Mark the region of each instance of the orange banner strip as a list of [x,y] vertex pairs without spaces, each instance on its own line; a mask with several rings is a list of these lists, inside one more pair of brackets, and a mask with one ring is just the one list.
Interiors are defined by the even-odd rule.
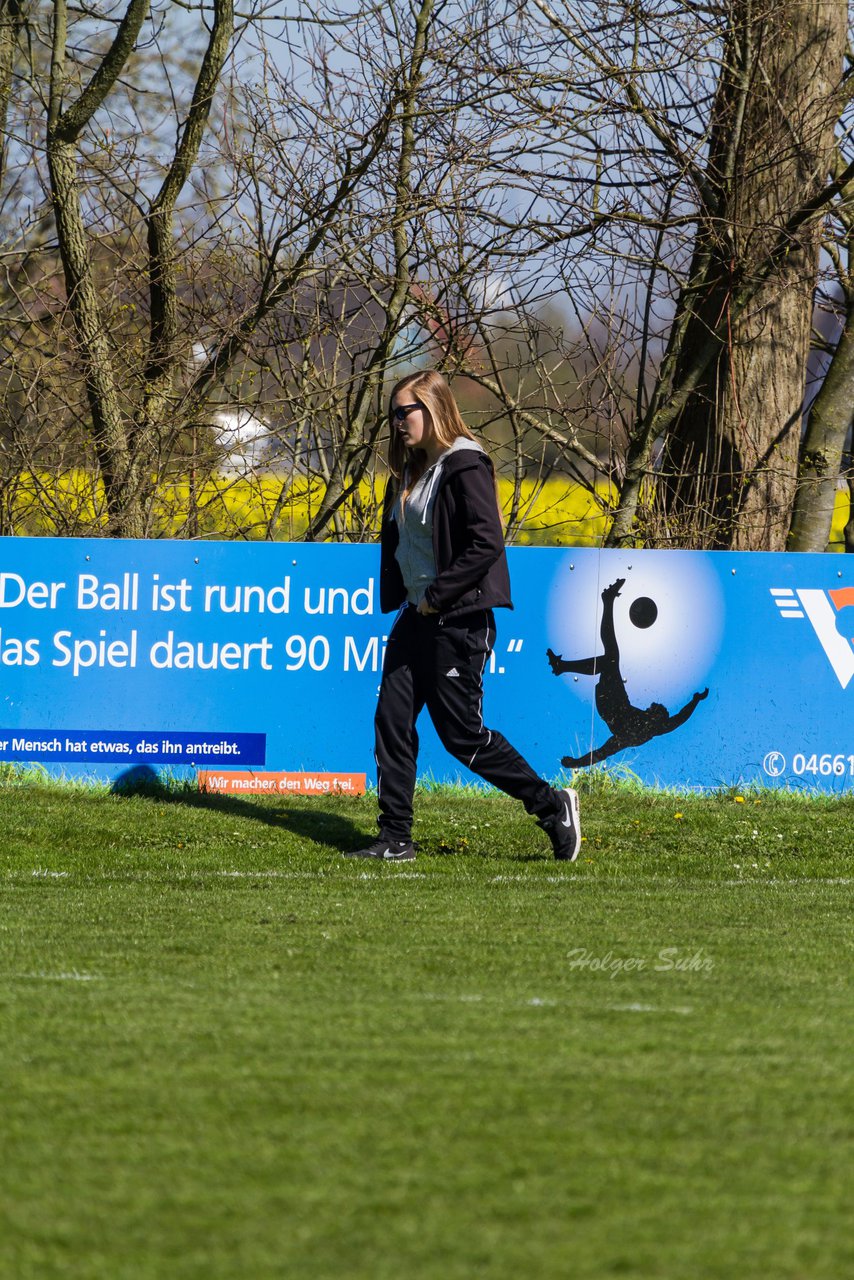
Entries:
[[294,772],[212,771],[198,772],[199,787],[201,791],[218,794],[267,795],[364,795],[366,790],[366,773]]

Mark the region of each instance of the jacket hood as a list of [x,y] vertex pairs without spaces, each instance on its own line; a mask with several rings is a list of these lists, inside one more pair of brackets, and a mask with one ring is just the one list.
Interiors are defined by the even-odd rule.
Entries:
[[477,441],[470,440],[466,437],[458,437],[440,459],[442,471],[445,475],[454,474],[485,463],[491,467],[488,457],[483,448]]

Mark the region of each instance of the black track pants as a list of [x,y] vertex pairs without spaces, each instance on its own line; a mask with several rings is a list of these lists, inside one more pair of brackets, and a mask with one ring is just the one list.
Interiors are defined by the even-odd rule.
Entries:
[[482,677],[495,637],[493,612],[482,611],[443,623],[438,615],[420,616],[414,607],[407,606],[394,624],[387,646],[375,723],[380,832],[384,838],[402,840],[410,838],[417,766],[418,738],[415,721],[425,704],[442,743],[453,756],[490,783],[522,802],[528,812],[544,818],[556,811],[555,793],[501,734],[484,726],[482,715]]

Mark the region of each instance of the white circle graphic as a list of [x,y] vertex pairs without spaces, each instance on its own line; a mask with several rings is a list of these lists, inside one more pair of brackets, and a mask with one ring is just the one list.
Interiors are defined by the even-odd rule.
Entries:
[[[723,597],[717,575],[704,555],[687,552],[661,551],[626,552],[608,551],[598,555],[566,557],[556,573],[549,602],[547,623],[550,647],[565,659],[580,660],[603,654],[600,630],[603,611],[601,592],[619,579],[625,579],[614,605],[614,625],[619,649],[620,671],[632,704],[643,709],[655,700],[666,704],[672,715],[696,693],[708,687],[708,675],[719,650],[724,621]],[[595,685],[595,677],[582,677],[564,684],[580,697],[588,698]],[[643,602],[633,612],[645,622],[655,605],[654,621],[643,626],[633,623],[631,613],[634,602]]]

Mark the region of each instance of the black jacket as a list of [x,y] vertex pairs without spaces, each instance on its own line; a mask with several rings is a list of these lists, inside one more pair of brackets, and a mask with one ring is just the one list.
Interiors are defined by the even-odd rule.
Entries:
[[[488,456],[479,450],[463,449],[448,453],[443,460],[432,513],[432,541],[437,570],[437,578],[425,593],[426,602],[443,616],[452,617],[483,609],[512,606],[509,576],[502,527],[497,506],[493,468]],[[395,611],[406,601],[406,590],[395,553],[398,543],[398,531],[393,511],[398,485],[390,479],[385,495],[381,538],[380,604],[382,612]]]

